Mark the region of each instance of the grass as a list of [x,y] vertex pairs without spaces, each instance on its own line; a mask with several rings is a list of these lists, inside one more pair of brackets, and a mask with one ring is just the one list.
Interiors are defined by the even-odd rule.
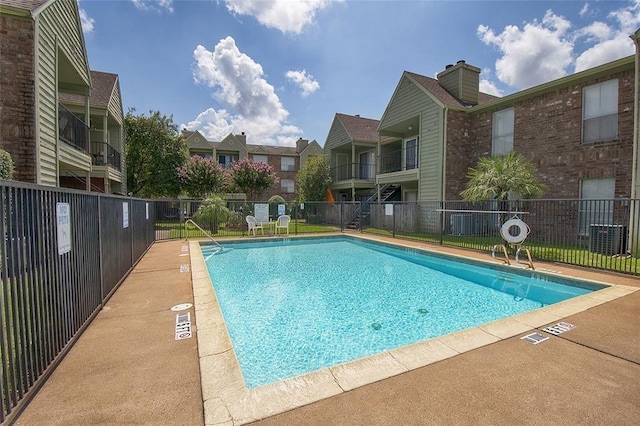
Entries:
[[[194,226],[189,223],[185,231],[184,224],[177,222],[158,222],[155,229],[160,232],[165,231],[166,235],[161,235],[161,239],[199,238],[206,237],[203,233]],[[336,232],[340,230],[339,227],[325,225],[309,224],[302,220],[295,220],[290,223],[289,230],[290,234],[324,233],[329,232]],[[219,224],[217,231],[203,227],[213,238],[227,237],[242,237],[247,235],[247,230],[227,227],[226,224]],[[264,234],[268,234],[267,228]]]
[[[640,258],[635,257],[615,256],[591,252],[587,248],[544,244],[536,241],[527,240],[524,246],[529,249],[534,260],[548,261],[627,273],[640,274]],[[443,235],[442,240],[443,245],[491,252],[494,246],[503,243],[499,237],[467,236]],[[431,243],[440,244],[440,235],[432,234],[411,233],[395,232],[395,238],[418,240]],[[375,228],[367,228],[366,233],[384,236],[393,236],[393,233],[387,230]],[[510,256],[514,255],[516,251],[510,249]]]

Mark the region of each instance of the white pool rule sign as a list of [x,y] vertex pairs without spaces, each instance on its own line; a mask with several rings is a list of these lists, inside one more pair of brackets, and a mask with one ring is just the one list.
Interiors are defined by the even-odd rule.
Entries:
[[71,243],[70,220],[70,207],[69,203],[56,203],[57,235],[58,254],[60,255],[71,251]]

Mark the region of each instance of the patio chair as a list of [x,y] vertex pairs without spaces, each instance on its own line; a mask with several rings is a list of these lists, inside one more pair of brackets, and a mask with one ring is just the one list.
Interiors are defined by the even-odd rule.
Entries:
[[286,229],[286,234],[289,235],[289,224],[291,219],[289,215],[283,215],[279,216],[275,224],[275,234],[277,235],[280,229]]
[[246,221],[248,225],[248,235],[251,235],[252,231],[254,236],[257,236],[257,229],[261,230],[261,231],[264,236],[264,228],[262,224],[262,223],[257,222],[255,217],[250,215],[246,215]]

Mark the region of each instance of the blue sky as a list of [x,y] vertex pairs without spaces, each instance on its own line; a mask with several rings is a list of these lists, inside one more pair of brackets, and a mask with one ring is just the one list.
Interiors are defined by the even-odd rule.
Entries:
[[635,53],[629,36],[640,27],[640,1],[464,1],[322,0],[80,0],[79,6],[91,69],[119,74],[125,112],[133,106],[139,114],[157,110],[172,117],[179,127],[201,131],[210,141],[219,141],[229,133],[246,132],[248,144],[292,145],[301,137],[324,144],[335,113],[355,114],[379,120],[404,70],[433,77],[448,64],[462,60],[481,69],[481,91],[501,96]]

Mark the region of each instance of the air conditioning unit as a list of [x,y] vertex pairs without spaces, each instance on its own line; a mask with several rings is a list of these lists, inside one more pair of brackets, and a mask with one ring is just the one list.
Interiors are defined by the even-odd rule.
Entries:
[[469,214],[452,214],[450,219],[451,231],[451,235],[470,235],[474,234],[474,229],[473,216]]
[[627,227],[624,225],[592,224],[590,226],[589,252],[598,253],[607,255],[622,254],[626,253],[626,243]]

